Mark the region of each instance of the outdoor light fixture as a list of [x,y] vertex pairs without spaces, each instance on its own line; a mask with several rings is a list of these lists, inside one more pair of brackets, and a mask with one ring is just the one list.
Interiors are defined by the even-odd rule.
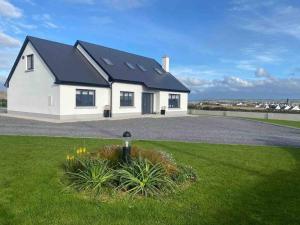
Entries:
[[123,148],[123,153],[122,158],[123,156],[123,161],[129,163],[131,159],[130,155],[131,151],[131,139],[132,141],[131,137],[132,137],[130,132],[129,131],[125,131],[123,134],[123,139],[124,143]]

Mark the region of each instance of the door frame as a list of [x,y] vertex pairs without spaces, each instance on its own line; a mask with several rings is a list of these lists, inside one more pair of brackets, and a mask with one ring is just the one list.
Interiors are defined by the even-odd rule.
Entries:
[[[154,114],[154,93],[152,92],[142,92],[142,94],[141,99],[142,97],[141,104],[141,111],[142,115],[150,114]],[[148,112],[144,113],[143,108],[143,98],[144,94],[147,94],[151,96],[151,100],[150,103],[151,101],[150,105],[151,103],[150,108],[150,112]]]

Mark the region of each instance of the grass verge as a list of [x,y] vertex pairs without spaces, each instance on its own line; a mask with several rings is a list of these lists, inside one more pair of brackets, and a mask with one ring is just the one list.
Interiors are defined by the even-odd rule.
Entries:
[[291,127],[300,128],[300,121],[292,121],[284,120],[268,119],[257,119],[251,118],[251,120],[253,120],[269,123],[278,125],[287,126]]
[[135,141],[137,145],[144,148],[153,148],[170,152],[178,162],[190,165],[197,171],[199,179],[195,184],[183,191],[160,199],[122,199],[114,201],[100,202],[86,198],[77,193],[63,191],[65,186],[62,182],[63,172],[61,167],[66,155],[84,143],[88,149],[98,148],[107,144],[120,144],[120,140],[79,139],[63,138],[0,136],[1,149],[0,166],[0,224],[73,224],[110,224],[119,225],[134,224],[138,225],[169,224],[175,225],[228,224],[258,224],[287,225],[300,224],[300,149],[287,147],[274,147],[206,144],[191,143],[148,141]]

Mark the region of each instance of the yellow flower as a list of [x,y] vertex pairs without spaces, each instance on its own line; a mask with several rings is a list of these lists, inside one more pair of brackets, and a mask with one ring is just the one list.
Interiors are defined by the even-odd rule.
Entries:
[[79,153],[80,155],[82,152],[82,148],[80,146]]
[[70,160],[74,160],[74,156],[72,156],[71,155]]
[[70,160],[70,156],[68,154],[66,158],[68,160]]
[[86,151],[86,148],[85,147],[82,149],[83,153],[87,152]]
[[77,149],[77,154],[80,154],[80,149]]

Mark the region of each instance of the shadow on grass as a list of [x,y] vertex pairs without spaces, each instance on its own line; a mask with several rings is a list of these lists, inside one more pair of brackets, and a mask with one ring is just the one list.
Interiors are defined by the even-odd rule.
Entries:
[[9,225],[13,224],[13,220],[15,219],[15,215],[10,211],[8,209],[5,205],[1,205],[0,203],[0,224],[3,225]]

